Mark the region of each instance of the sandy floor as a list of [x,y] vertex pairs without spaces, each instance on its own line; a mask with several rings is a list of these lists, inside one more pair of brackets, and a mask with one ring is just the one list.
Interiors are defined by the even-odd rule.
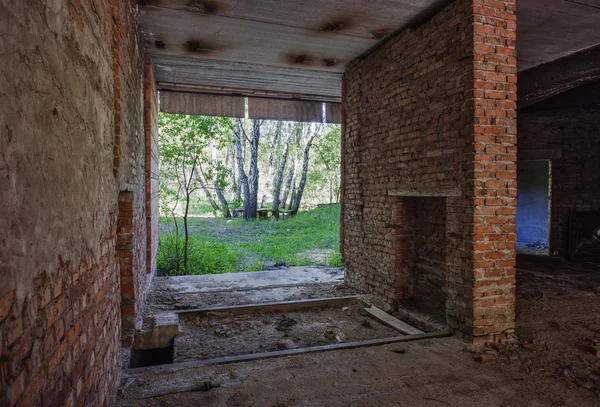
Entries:
[[214,316],[200,316],[188,319],[180,318],[181,333],[175,340],[175,362],[282,350],[367,340],[400,336],[398,332],[379,323],[374,319],[366,316],[363,310],[364,304],[354,303],[350,305],[306,311],[257,313],[218,317]]
[[[591,350],[593,345],[600,342],[600,270],[595,266],[588,267],[588,272],[580,273],[571,269],[561,272],[560,266],[546,266],[536,269],[527,263],[527,270],[518,273],[518,342],[495,347],[476,349],[454,338],[437,339],[375,347],[310,354],[216,366],[197,367],[135,375],[135,380],[117,400],[117,406],[343,406],[499,406],[600,406],[600,360]],[[333,283],[319,294],[348,295],[338,293]],[[484,353],[491,362],[484,364],[476,361],[476,354]]]

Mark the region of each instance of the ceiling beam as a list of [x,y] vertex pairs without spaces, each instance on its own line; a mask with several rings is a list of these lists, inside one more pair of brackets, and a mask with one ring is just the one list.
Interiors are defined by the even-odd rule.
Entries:
[[532,105],[575,88],[585,85],[600,79],[600,44],[578,53],[523,71],[518,74],[518,108],[521,109]]

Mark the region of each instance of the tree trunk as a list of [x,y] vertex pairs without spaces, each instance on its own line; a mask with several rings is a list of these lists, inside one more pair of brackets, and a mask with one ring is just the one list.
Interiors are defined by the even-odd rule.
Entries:
[[283,181],[286,163],[290,145],[291,135],[286,138],[286,139],[284,148],[275,177],[273,181],[273,187],[272,204],[273,214],[278,220],[279,216],[279,208],[280,202],[281,188]]
[[302,170],[300,179],[296,193],[293,205],[291,209],[293,215],[297,214],[300,204],[302,198],[303,192],[306,182],[307,174],[309,165],[310,151],[311,146],[314,139],[316,137],[317,131],[309,138],[309,139],[305,147],[303,155],[303,159]]
[[258,201],[258,187],[259,183],[258,160],[258,150],[262,120],[254,120],[252,124],[252,136],[250,139],[250,165],[247,180],[248,196],[244,203],[244,219],[252,219],[256,218],[256,213]]
[[248,178],[245,171],[244,166],[244,153],[246,140],[245,139],[245,132],[243,128],[243,124],[241,120],[236,120],[236,124],[234,130],[234,134],[237,138],[236,143],[236,156],[238,175],[238,192],[240,199],[242,194],[244,201],[249,200],[249,195]]
[[281,203],[281,208],[285,210],[286,208],[286,204],[288,196],[289,195],[294,176],[295,168],[295,157],[292,157],[292,162],[289,169],[288,176],[286,180],[286,183]]
[[186,203],[184,215],[183,219],[184,223],[185,240],[184,243],[184,269],[186,273],[187,271],[188,257],[188,249],[189,235],[187,218],[188,216],[190,198],[190,194],[188,192],[186,195]]
[[268,162],[267,169],[268,167],[268,172],[266,177],[265,192],[262,196],[261,201],[260,207],[265,207],[265,203],[267,194],[271,187],[271,183],[273,176],[275,172],[275,168],[278,167],[278,160],[276,156],[277,151],[279,147],[282,130],[282,122],[278,121],[276,126],[275,133],[273,137],[269,146]]
[[237,153],[237,140],[235,144],[232,148],[232,178],[233,200],[236,202],[241,202],[241,186],[239,182],[238,176],[237,161],[238,154]]
[[223,193],[222,189],[219,188],[216,182],[214,184],[217,197],[221,205],[221,210],[226,218],[232,218],[227,201]]
[[292,185],[290,200],[288,207],[290,210],[294,207],[296,198],[296,179],[295,176]]

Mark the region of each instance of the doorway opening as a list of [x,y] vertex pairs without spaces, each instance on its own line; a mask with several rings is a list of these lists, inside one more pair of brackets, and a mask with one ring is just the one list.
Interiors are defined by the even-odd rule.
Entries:
[[517,175],[517,253],[522,254],[549,256],[550,221],[551,207],[551,160],[523,160],[518,162]]

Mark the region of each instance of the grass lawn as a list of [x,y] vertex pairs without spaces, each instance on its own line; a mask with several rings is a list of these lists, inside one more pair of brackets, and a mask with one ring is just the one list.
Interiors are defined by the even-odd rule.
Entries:
[[[202,274],[261,270],[279,263],[290,265],[319,265],[342,267],[341,258],[339,251],[339,205],[333,205],[308,211],[300,212],[297,216],[278,221],[266,220],[246,221],[240,218],[233,219],[196,217],[188,218],[190,237],[187,272],[174,266],[177,258],[176,249],[175,228],[172,221],[167,218],[162,218],[159,250],[157,256],[159,275]],[[182,227],[182,219],[178,219],[180,234],[179,250],[181,259],[183,234]]]

